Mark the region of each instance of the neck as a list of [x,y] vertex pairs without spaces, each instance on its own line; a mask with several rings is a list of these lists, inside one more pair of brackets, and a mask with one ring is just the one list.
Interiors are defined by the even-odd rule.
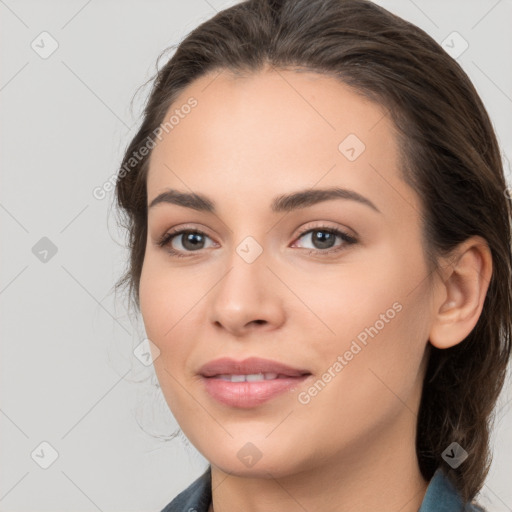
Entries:
[[232,512],[243,510],[250,512],[263,512],[276,509],[294,512],[365,512],[369,510],[378,510],[382,512],[418,512],[424,497],[428,484],[421,475],[415,451],[415,416],[407,410],[400,419],[378,435],[371,433],[350,449],[337,454],[322,464],[276,478],[267,473],[269,477],[237,476],[223,471],[212,464],[212,502],[209,512]]

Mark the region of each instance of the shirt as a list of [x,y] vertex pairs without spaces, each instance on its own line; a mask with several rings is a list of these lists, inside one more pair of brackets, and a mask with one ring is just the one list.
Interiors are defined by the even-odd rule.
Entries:
[[[474,501],[464,504],[458,492],[442,470],[442,468],[438,468],[430,481],[420,508],[418,512],[487,512]],[[174,498],[161,512],[208,512],[212,497],[211,486],[211,465],[207,470],[183,491]]]

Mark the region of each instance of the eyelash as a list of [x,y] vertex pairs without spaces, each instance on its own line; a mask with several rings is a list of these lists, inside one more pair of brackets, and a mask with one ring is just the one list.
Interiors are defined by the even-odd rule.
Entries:
[[[356,244],[358,240],[349,235],[345,232],[335,228],[324,226],[317,226],[319,227],[310,228],[303,231],[298,235],[297,239],[303,238],[303,236],[312,232],[319,231],[327,232],[341,238],[345,243],[330,249],[325,250],[313,249],[309,249],[308,255],[330,255],[345,250],[346,246]],[[162,248],[167,246],[167,252],[173,257],[190,257],[196,252],[200,252],[200,250],[196,251],[186,251],[190,254],[184,254],[180,251],[173,249],[170,245],[170,243],[174,237],[187,233],[198,234],[210,238],[207,234],[199,230],[189,229],[183,229],[165,233],[157,242],[157,245]]]

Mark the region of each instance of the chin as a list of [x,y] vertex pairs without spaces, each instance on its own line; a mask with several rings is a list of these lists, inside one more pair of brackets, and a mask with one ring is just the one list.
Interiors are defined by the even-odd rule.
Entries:
[[237,459],[236,461],[223,457],[219,459],[211,460],[210,464],[225,473],[234,476],[245,478],[259,478],[266,479],[283,477],[295,472],[297,466],[284,465],[282,460],[264,460],[264,456],[252,466],[248,467]]

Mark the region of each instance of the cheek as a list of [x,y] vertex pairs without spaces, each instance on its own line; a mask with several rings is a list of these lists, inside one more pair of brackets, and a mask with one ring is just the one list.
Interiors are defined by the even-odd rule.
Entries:
[[201,291],[194,280],[189,278],[191,271],[171,267],[165,259],[165,255],[149,251],[144,261],[141,274],[139,292],[141,312],[148,337],[157,344],[163,344],[165,340],[172,339],[174,333],[187,322],[187,315],[201,296]]
[[406,259],[398,249],[397,244],[385,243],[356,255],[344,264],[335,266],[317,273],[312,277],[296,276],[297,293],[317,317],[314,327],[322,336],[324,344],[326,340],[335,347],[339,340],[348,340],[360,336],[363,341],[368,335],[368,329],[375,327],[380,333],[389,332],[389,325],[399,322],[417,299],[412,292],[416,283],[420,282],[426,272],[422,267],[420,255],[409,253]]
[[[339,302],[347,307],[344,312],[333,307],[332,311],[323,310],[323,314],[331,318],[331,327],[337,335],[326,335],[315,338],[315,353],[321,355],[316,366],[318,381],[302,397],[301,403],[310,400],[303,410],[304,416],[296,415],[310,423],[311,430],[321,438],[327,439],[320,449],[328,456],[332,443],[340,446],[345,442],[352,443],[359,439],[363,445],[368,436],[378,432],[405,412],[414,411],[422,386],[421,364],[424,354],[426,335],[425,323],[422,316],[422,297],[404,297],[398,290],[383,286],[379,293],[368,294],[355,304],[339,293]],[[332,425],[337,425],[334,432]]]
[[194,408],[180,384],[183,380],[183,373],[186,368],[192,346],[187,335],[187,327],[193,314],[193,306],[198,300],[198,292],[194,292],[193,283],[184,282],[183,273],[178,270],[172,271],[162,260],[159,256],[149,254],[144,261],[141,275],[139,288],[140,308],[147,336],[159,349],[159,356],[154,360],[153,365],[165,399],[171,411],[181,425],[190,416],[194,416]]
[[139,294],[140,308],[147,334],[150,339],[160,347],[161,341],[166,329],[166,325],[164,322],[165,312],[170,310],[167,304],[167,299],[164,295],[165,291],[172,293],[173,288],[166,287],[165,275],[160,272],[152,255],[146,255],[142,269],[139,287]]
[[[315,287],[310,286],[305,301],[321,320],[314,319],[309,332],[323,333],[310,336],[315,352],[321,355],[326,372],[339,356],[344,358],[343,379],[338,379],[340,395],[357,382],[352,398],[373,402],[372,393],[385,391],[387,385],[397,393],[409,394],[415,382],[428,338],[429,304],[425,277],[427,273],[420,247],[407,253],[399,250],[399,243],[381,247],[362,263],[336,269],[329,278],[317,280]],[[339,396],[332,399],[345,401],[347,397]]]
[[192,266],[173,266],[167,259],[165,254],[149,251],[142,267],[139,291],[140,308],[147,336],[159,349],[159,357],[154,360],[154,367],[167,401],[183,393],[179,383],[195,374],[196,369],[193,365],[197,360],[197,353],[203,347],[197,342],[205,339],[204,330],[207,323],[205,295],[218,279],[217,274],[211,275],[211,282],[205,274],[203,279],[198,279],[198,271]]

